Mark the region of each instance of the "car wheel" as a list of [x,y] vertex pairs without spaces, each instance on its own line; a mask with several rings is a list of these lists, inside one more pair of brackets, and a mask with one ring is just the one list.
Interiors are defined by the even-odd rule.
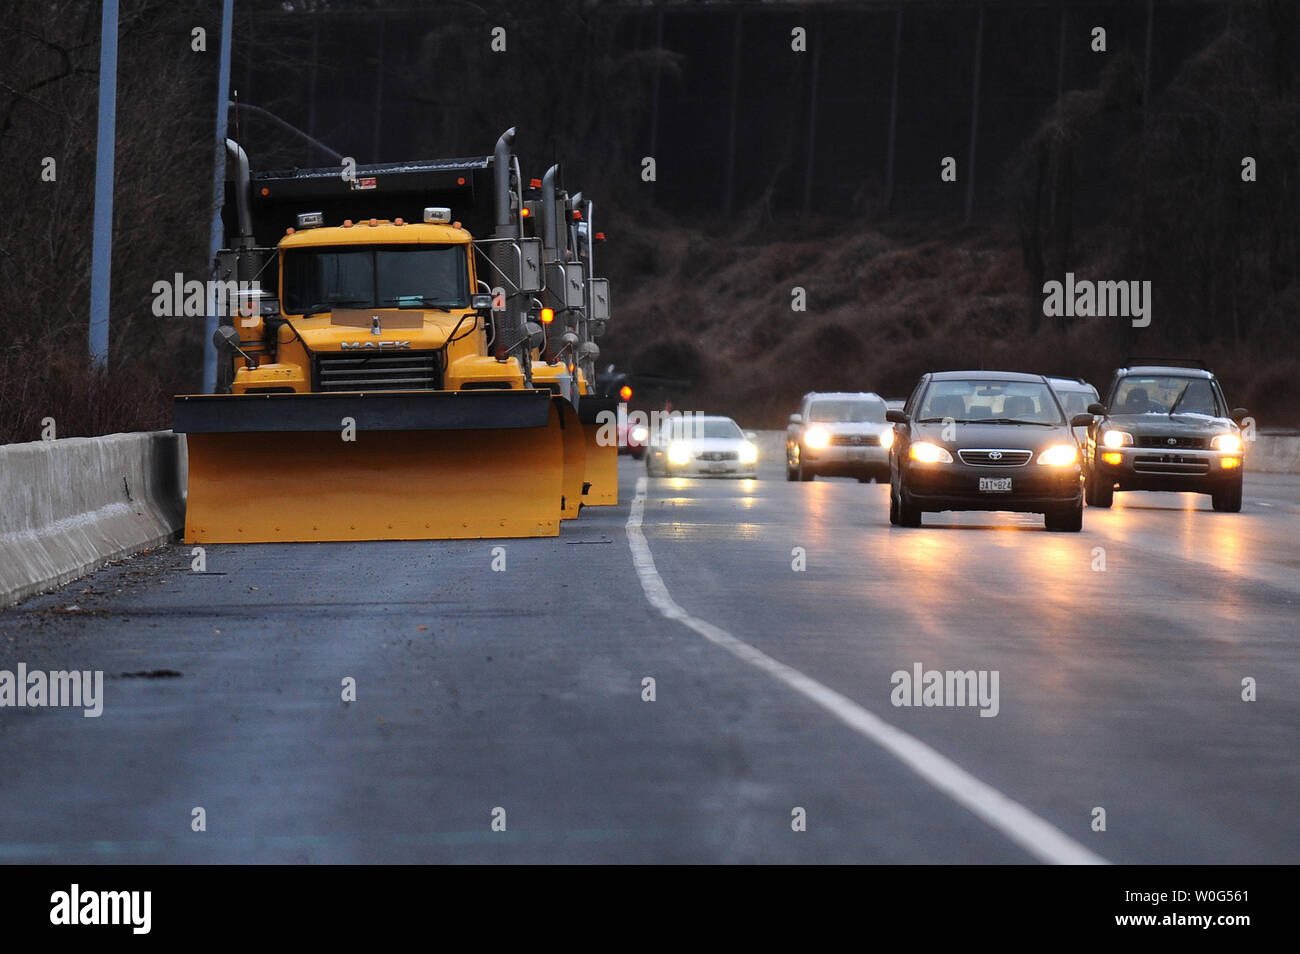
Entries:
[[1078,532],[1082,530],[1083,505],[1081,501],[1079,504],[1065,509],[1047,512],[1044,516],[1046,529],[1050,531],[1073,532]]
[[631,455],[635,460],[639,460],[645,457],[646,453],[646,449],[642,446],[637,448],[633,448],[629,451]]
[[899,515],[897,498],[892,486],[889,496],[889,521],[891,525],[896,526],[899,524]]
[[1240,478],[1232,483],[1212,493],[1212,508],[1217,511],[1233,513],[1240,512],[1242,504],[1242,482]]
[[1113,484],[1099,480],[1091,470],[1085,480],[1085,495],[1089,506],[1105,509],[1112,507],[1114,491]]
[[905,485],[900,485],[897,494],[897,525],[912,528],[916,528],[922,526],[922,511],[912,503]]
[[801,457],[797,472],[798,480],[802,482],[813,481],[815,474],[811,467],[806,467]]

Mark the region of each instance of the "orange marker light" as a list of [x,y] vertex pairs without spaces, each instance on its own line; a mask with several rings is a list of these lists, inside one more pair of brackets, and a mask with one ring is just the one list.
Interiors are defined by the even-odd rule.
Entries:
[[268,187],[262,187],[259,193],[263,196],[268,196],[270,191]]
[[553,322],[554,318],[554,310],[551,308],[542,308],[540,314],[541,322],[544,324],[549,324]]
[[531,178],[529,184],[530,188],[537,189],[542,187],[542,180],[538,178]]
[[605,242],[605,232],[597,232],[595,235],[595,240],[599,242]]
[[530,217],[531,213],[530,209],[525,206],[521,210],[521,217],[525,218]]
[[629,386],[625,385],[620,388],[619,395],[623,401],[627,401],[632,397],[633,391]]
[[463,186],[467,180],[462,176],[457,178],[457,184]]
[[293,227],[287,227],[286,230],[286,235],[290,235],[294,234],[295,230]]
[[369,225],[372,227],[376,227],[378,223],[377,219],[372,217],[369,221]]
[[1237,467],[1240,465],[1240,458],[1236,457],[1222,457],[1220,462],[1223,469],[1229,469]]
[[1123,457],[1121,453],[1115,452],[1107,452],[1102,455],[1103,459],[1107,464],[1118,465],[1122,463]]
[[400,217],[395,219],[393,224],[396,226],[400,226],[404,224],[404,220]]
[[353,226],[353,221],[350,219],[345,219],[343,223],[343,228],[349,228]]

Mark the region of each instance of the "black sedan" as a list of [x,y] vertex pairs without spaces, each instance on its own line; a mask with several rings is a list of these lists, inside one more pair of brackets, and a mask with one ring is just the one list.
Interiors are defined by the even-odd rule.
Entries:
[[1040,375],[992,371],[952,371],[924,374],[901,410],[890,410],[886,418],[896,426],[891,452],[890,522],[897,526],[918,527],[924,512],[984,510],[1044,513],[1047,530],[1081,531],[1083,503],[1079,451],[1071,427],[1092,423],[1090,414],[1068,419],[1046,378]]

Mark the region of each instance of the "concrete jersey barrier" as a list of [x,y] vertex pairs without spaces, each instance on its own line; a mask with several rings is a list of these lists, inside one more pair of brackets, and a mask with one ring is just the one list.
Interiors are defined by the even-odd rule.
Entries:
[[184,524],[184,439],[169,432],[123,434],[0,446],[0,605],[6,605],[78,578],[106,562],[164,542]]

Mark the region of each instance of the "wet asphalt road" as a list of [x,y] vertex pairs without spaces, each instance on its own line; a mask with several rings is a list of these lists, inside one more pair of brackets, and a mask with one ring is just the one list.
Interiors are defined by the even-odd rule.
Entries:
[[[624,458],[620,507],[590,510],[553,540],[208,547],[206,574],[191,573],[189,548],[167,546],[0,613],[0,669],[104,669],[104,715],[88,720],[77,710],[0,709],[0,862],[1020,862],[1063,859],[1050,842],[1117,863],[1300,862],[1300,651],[1300,477],[1249,476],[1242,514],[1212,513],[1207,497],[1119,494],[1113,511],[1086,510],[1083,534],[1046,533],[1038,516],[1002,514],[928,515],[919,531],[888,527],[885,487],[838,480],[787,484],[770,464],[757,482],[651,480],[633,509],[642,466]],[[998,671],[998,715],[980,718],[978,707],[891,705],[891,673],[923,669]],[[356,702],[341,701],[344,678],[356,679]],[[1244,678],[1256,680],[1258,701],[1242,701]],[[641,536],[655,568],[633,560]],[[192,831],[194,808],[204,808],[207,831]],[[495,546],[504,546],[505,572],[492,570]],[[1105,809],[1106,831],[1093,831],[1095,808]],[[655,701],[643,701],[644,678],[654,678]],[[492,831],[494,809],[504,809],[505,831]],[[796,808],[806,815],[806,831],[791,830]]]

